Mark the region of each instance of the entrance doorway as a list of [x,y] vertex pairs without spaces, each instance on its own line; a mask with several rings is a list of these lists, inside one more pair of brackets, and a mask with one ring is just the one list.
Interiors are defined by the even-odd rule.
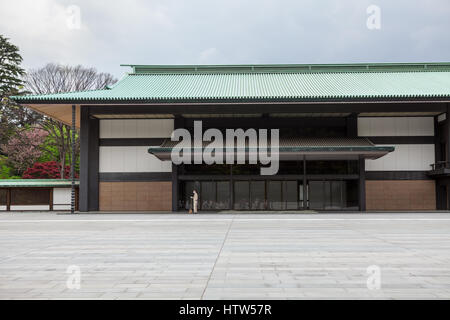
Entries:
[[259,166],[246,164],[238,165],[183,165],[179,171],[179,209],[189,209],[189,201],[194,189],[199,193],[199,209],[204,211],[223,210],[244,210],[248,211],[269,210],[277,211],[292,210],[359,210],[359,169],[357,161],[331,161],[281,161],[278,175],[270,176],[261,176]]
[[199,209],[207,211],[224,210],[242,210],[247,211],[270,210],[276,211],[287,210],[301,210],[305,209],[318,210],[358,210],[358,182],[354,180],[308,180],[304,191],[303,180],[236,180],[231,182],[227,181],[183,181],[183,203],[181,208],[189,209],[189,201],[194,189],[199,192]]
[[309,201],[309,208],[315,210],[336,210],[349,209],[353,207],[357,210],[358,204],[358,187],[357,183],[349,183],[349,181],[309,181],[308,185],[309,193],[308,191]]

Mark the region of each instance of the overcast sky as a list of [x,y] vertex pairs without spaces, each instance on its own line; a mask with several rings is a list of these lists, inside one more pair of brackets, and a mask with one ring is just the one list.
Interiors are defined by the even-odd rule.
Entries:
[[[0,32],[20,48],[25,68],[36,68],[51,62],[92,66],[103,72],[109,72],[118,77],[129,70],[118,65],[123,64],[220,64],[297,63],[398,62],[450,61],[450,0],[379,0],[375,1],[357,0],[219,0],[177,0],[155,1],[133,0],[129,1],[95,0],[2,0],[0,4]],[[370,4],[380,8],[380,29],[368,29],[367,20],[374,17],[374,11],[366,12]],[[372,25],[378,21],[371,19]]]

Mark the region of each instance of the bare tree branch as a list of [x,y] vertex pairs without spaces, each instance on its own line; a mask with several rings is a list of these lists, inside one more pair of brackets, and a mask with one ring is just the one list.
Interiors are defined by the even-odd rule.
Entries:
[[[42,68],[29,70],[25,78],[25,85],[26,89],[34,94],[47,94],[102,89],[109,85],[113,84],[118,81],[111,74],[105,73],[98,73],[96,69],[92,68],[86,68],[80,65],[74,66],[69,66],[50,63]],[[41,127],[49,133],[55,139],[53,145],[58,149],[58,157],[57,161],[61,163],[61,177],[64,177],[64,173],[65,163],[73,157],[78,158],[80,150],[79,138],[77,137],[75,143],[75,155],[71,155],[71,127],[48,117],[44,117]]]

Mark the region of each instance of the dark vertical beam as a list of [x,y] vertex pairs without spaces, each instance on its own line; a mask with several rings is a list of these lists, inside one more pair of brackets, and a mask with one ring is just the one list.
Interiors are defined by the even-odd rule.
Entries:
[[446,184],[439,183],[437,180],[435,185],[436,191],[436,209],[439,210],[447,210],[447,188]]
[[78,187],[74,190],[76,191],[75,194],[75,211],[79,211],[79,187]]
[[[72,114],[71,135],[71,169],[70,173],[71,179],[71,214],[75,213],[75,138],[76,124],[75,126],[76,118],[76,106],[72,104]],[[53,202],[52,200],[51,210],[53,210]]]
[[445,189],[444,196],[445,206],[445,210],[449,210],[450,208],[450,197],[448,196],[449,194],[449,186],[448,184],[444,187]]
[[89,188],[90,192],[89,201],[89,211],[99,211],[99,119],[93,118],[89,120],[90,133],[89,140]]
[[[172,163],[172,211],[178,211],[179,192],[180,192],[179,188],[178,173],[178,166]],[[180,117],[181,116],[176,116],[174,119],[174,130],[178,128],[183,128],[184,126],[184,118]]]
[[[365,200],[365,160],[360,158],[359,163],[360,168],[359,191],[359,195],[360,211],[366,211]],[[353,138],[358,137],[358,113],[353,113],[347,117],[346,120],[347,137],[351,137]],[[343,208],[344,206],[344,201],[342,193],[342,187],[341,190],[341,202]],[[347,161],[347,169],[349,170],[350,165],[350,161]],[[362,164],[362,171],[361,168],[361,162]]]
[[7,191],[6,207],[6,210],[9,211],[10,211],[11,203],[11,188],[8,188]]
[[[446,105],[446,118],[444,126],[444,136],[440,138],[440,142],[445,141],[445,150],[441,150],[441,159],[446,161],[450,161],[450,105],[448,102]],[[440,201],[442,209],[446,210],[446,209],[450,208],[449,190],[449,186],[448,182],[445,182],[445,187],[441,189],[437,196]]]
[[435,116],[434,119],[434,134],[435,154],[435,162],[440,161],[442,158],[442,152],[444,152],[444,150],[441,150],[441,138],[440,134],[439,125],[438,116]]
[[53,196],[53,192],[54,188],[50,188],[49,191],[49,211],[53,211],[54,201]]
[[176,116],[174,119],[174,130],[178,128],[184,128],[185,126],[185,120],[184,118],[180,116]]
[[[442,152],[445,152],[445,150],[441,150],[441,140],[442,138],[440,134],[438,116],[434,116],[434,134],[435,156],[435,163],[439,161],[443,158]],[[444,210],[447,208],[446,199],[446,193],[445,186],[440,185],[436,180],[435,188],[436,192],[436,209],[439,210]]]
[[178,211],[178,200],[179,196],[178,179],[178,166],[172,163],[172,211]]
[[264,180],[264,210],[267,210],[268,208],[268,180]]
[[346,118],[347,137],[356,137],[358,136],[357,123],[357,114],[355,113],[353,113]]
[[90,211],[97,211],[99,207],[99,180],[98,176],[99,168],[99,120],[94,118],[90,118],[90,107],[81,107],[80,142],[81,147],[80,154],[80,177],[79,200],[79,210],[83,212]]
[[307,188],[306,171],[306,159],[304,155],[303,158],[303,209],[306,210],[308,209],[307,200]]
[[230,210],[233,210],[234,198],[234,191],[233,174],[233,166],[234,165],[230,164],[230,198]]
[[366,211],[366,202],[365,181],[365,160],[362,156],[359,159],[359,210],[362,211]]
[[80,107],[80,120],[81,118],[80,127],[80,173],[79,208],[81,212],[89,211],[89,151],[89,107]]
[[446,118],[445,131],[445,139],[447,148],[445,149],[446,155],[445,160],[448,161],[450,161],[450,104],[447,104]]

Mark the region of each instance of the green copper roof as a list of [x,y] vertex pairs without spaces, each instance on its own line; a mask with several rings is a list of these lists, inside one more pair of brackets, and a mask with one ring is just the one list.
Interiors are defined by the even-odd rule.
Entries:
[[101,90],[43,95],[13,97],[17,102],[28,103],[99,103],[105,101],[115,103],[131,101],[140,102],[182,102],[273,101],[295,101],[328,100],[335,101],[356,99],[360,100],[383,99],[450,98],[450,63],[427,63],[425,64],[355,64],[333,65],[235,65],[163,66],[131,65],[133,72],[127,75],[112,87]]
[[[65,179],[0,179],[0,188],[3,187],[71,187],[71,180]],[[79,186],[79,181],[75,181],[75,185]]]

